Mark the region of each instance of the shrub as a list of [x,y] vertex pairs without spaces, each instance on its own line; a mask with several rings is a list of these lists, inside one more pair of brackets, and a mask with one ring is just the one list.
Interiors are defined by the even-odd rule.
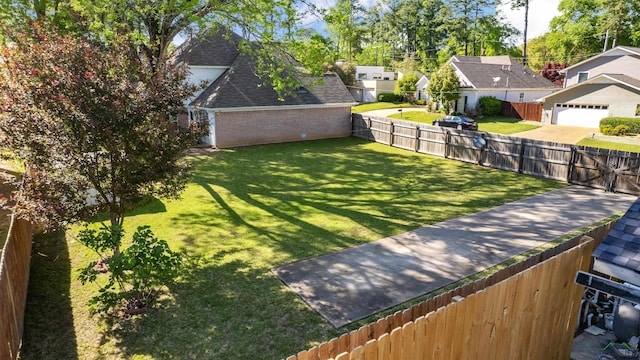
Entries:
[[604,135],[613,135],[613,127],[609,125],[600,125],[600,132]]
[[[88,305],[91,313],[107,313],[122,310],[128,314],[135,314],[144,311],[151,305],[159,289],[170,282],[177,276],[182,264],[182,256],[178,253],[171,251],[166,241],[157,239],[148,226],[140,226],[133,235],[131,245],[125,250],[110,257],[101,259],[102,269],[97,261],[89,263],[81,272],[79,278],[83,285],[88,282],[102,284],[98,295],[91,298]],[[89,229],[82,230],[77,240],[101,256],[106,251],[110,249],[116,244],[121,244],[125,233],[119,226],[103,227],[100,231]],[[98,274],[109,271],[107,281],[98,281]]]
[[622,117],[608,117],[600,120],[600,133],[605,134],[604,128],[608,126],[615,131],[616,128],[621,125],[628,126],[627,133],[634,134],[640,134],[640,118]]
[[393,103],[402,101],[402,95],[397,95],[393,93],[380,93],[376,99],[380,102],[391,102]]
[[497,99],[492,96],[487,96],[479,98],[479,105],[482,115],[487,116],[493,116],[500,115],[502,108],[502,101]]
[[616,136],[624,136],[628,134],[629,132],[629,126],[625,125],[617,125],[613,130],[613,135]]
[[417,99],[419,100],[415,100],[415,104],[418,105],[426,105],[426,100],[424,99]]

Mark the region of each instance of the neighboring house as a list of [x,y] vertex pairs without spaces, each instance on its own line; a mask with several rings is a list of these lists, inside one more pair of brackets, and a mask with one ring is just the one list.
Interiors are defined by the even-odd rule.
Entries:
[[416,84],[416,92],[415,96],[416,100],[429,100],[429,96],[427,91],[427,87],[429,83],[430,77],[430,76],[425,75],[421,75],[419,79]]
[[640,116],[640,48],[618,46],[560,71],[565,74],[564,89],[538,99],[543,103],[542,123],[578,126],[593,128],[598,128],[601,119],[610,116],[629,117]]
[[381,93],[393,93],[395,89],[395,75],[393,72],[385,71],[384,66],[356,66],[356,85],[349,87],[350,92],[355,100],[361,103],[376,102],[377,100],[377,96]]
[[474,113],[478,105],[479,99],[486,96],[492,96],[502,101],[517,102],[533,102],[534,100],[549,94],[559,88],[550,81],[509,56],[453,56],[447,63],[454,69],[460,81],[460,97],[454,104],[454,111],[465,113]]
[[234,33],[221,30],[212,35],[195,37],[188,40],[179,47],[174,54],[174,61],[187,64],[190,72],[188,80],[193,83],[206,83],[206,88],[187,102],[186,107],[190,118],[204,118],[209,125],[209,135],[202,141],[214,147],[222,148],[270,143],[349,136],[351,132],[351,106],[356,103],[348,90],[337,75],[330,73],[324,74],[323,80],[299,73],[296,77],[304,84],[282,99],[269,83],[262,80],[255,72],[255,60],[248,54],[239,51],[238,46],[241,38]]

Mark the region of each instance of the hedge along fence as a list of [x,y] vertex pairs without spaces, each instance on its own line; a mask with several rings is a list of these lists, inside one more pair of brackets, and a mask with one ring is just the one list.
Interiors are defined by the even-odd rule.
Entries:
[[0,260],[0,359],[16,359],[19,350],[23,332],[25,307],[28,287],[33,231],[33,227],[29,221],[17,218],[14,212],[12,218],[7,240],[3,248]]
[[[406,310],[397,312],[375,322],[287,358],[287,360],[372,359],[429,359],[433,358],[454,359],[463,358],[492,360],[497,358],[568,359],[570,352],[583,289],[575,286],[572,282],[577,270],[589,271],[592,250],[598,246],[618,221],[614,220],[604,224],[478,280],[466,284],[420,303]],[[512,354],[503,352],[512,349],[520,351],[520,355]],[[585,237],[593,240],[583,244]],[[411,353],[404,353],[405,349],[411,349]],[[521,294],[535,294],[527,297]]]
[[600,131],[604,133],[604,128],[607,127],[614,129],[618,126],[623,125],[628,126],[629,133],[636,134],[640,134],[640,118],[622,117],[607,117],[600,120]]

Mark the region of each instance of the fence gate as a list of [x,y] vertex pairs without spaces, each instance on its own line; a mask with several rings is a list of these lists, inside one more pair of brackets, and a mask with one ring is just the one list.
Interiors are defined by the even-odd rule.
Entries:
[[569,182],[601,189],[612,192],[619,192],[633,194],[638,194],[640,190],[638,183],[640,179],[640,154],[607,149],[589,148],[581,146],[572,148],[573,155],[572,164],[570,171]]

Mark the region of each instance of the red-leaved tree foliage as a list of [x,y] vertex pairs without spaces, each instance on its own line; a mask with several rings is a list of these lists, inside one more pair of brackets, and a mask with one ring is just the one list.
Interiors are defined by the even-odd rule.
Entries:
[[548,63],[543,66],[541,73],[543,77],[548,79],[556,85],[563,86],[565,75],[559,72],[559,71],[569,66],[567,62],[562,64],[558,63]]
[[[72,35],[60,35],[48,25],[39,23],[21,30],[3,29],[9,41],[0,48],[0,146],[14,154],[35,170],[33,176],[26,179],[24,190],[19,196],[18,213],[48,227],[60,227],[72,222],[84,220],[100,211],[108,213],[111,226],[121,226],[126,212],[146,196],[177,197],[186,185],[190,168],[184,157],[184,151],[195,143],[201,134],[202,125],[180,130],[170,120],[182,109],[183,101],[194,93],[195,88],[185,83],[186,70],[166,63],[160,72],[153,71],[147,60],[140,57],[133,45],[123,40],[99,46]],[[88,200],[88,194],[93,194],[94,199]]]

